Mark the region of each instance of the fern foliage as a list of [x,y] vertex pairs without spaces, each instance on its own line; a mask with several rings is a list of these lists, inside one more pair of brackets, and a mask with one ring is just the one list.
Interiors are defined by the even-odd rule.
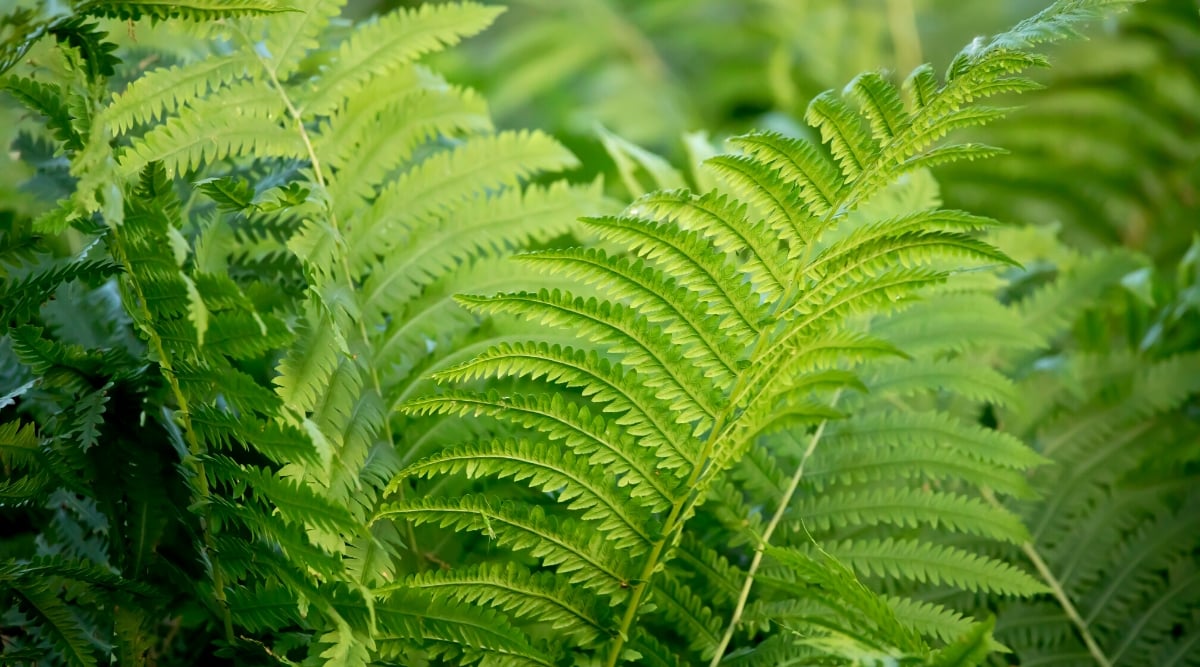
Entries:
[[[64,513],[68,527],[30,536],[124,582],[154,581],[147,600],[99,588],[65,592],[52,578],[39,583],[31,546],[14,551],[4,591],[25,630],[13,656],[51,646],[70,664],[98,664],[114,654],[134,665],[170,656],[175,647],[148,644],[180,589],[197,609],[174,621],[189,644],[210,645],[209,658],[287,661],[304,654],[323,664],[358,664],[407,650],[482,657],[528,643],[489,629],[497,616],[434,601],[417,589],[386,598],[371,589],[428,566],[412,523],[369,526],[380,490],[418,440],[422,426],[393,427],[391,407],[429,365],[497,329],[454,306],[448,294],[475,285],[521,284],[519,274],[487,270],[515,248],[552,242],[571,228],[571,219],[600,205],[596,184],[573,184],[548,175],[576,165],[570,152],[542,132],[496,132],[479,96],[448,83],[415,60],[480,31],[498,11],[470,3],[394,12],[346,33],[330,20],[341,10],[336,1],[290,5],[224,1],[205,3],[79,2],[73,16],[121,19],[151,37],[175,20],[207,21],[218,48],[164,52],[165,64],[141,74],[121,61],[135,43],[65,39],[32,46],[62,60],[61,77],[22,64],[5,78],[6,91],[43,117],[74,179],[55,207],[5,240],[62,233],[90,241],[86,251],[68,259],[30,264],[17,256],[2,291],[9,353],[20,371],[4,402],[16,413],[5,421],[6,496],[40,515],[48,500],[70,494],[85,504],[87,523]],[[89,288],[110,297],[95,338],[75,343],[64,314],[48,323],[45,303],[57,295],[91,299]],[[127,437],[106,414],[112,390],[124,387],[147,406]],[[131,463],[96,479],[87,471],[104,457]],[[49,408],[56,400],[72,407],[59,418]],[[170,480],[164,488],[141,480],[155,474]]]
[[[1200,173],[1200,152],[1194,131],[1200,83],[1196,74],[1197,46],[1200,42],[1200,15],[1193,1],[1148,0],[1084,41],[1072,42],[1055,55],[1056,68],[1043,79],[1046,87],[1025,99],[1021,112],[977,134],[976,139],[1005,146],[1011,152],[998,160],[956,165],[939,174],[951,202],[1007,219],[1058,221],[1067,237],[1079,245],[1122,244],[1144,251],[1160,261],[1176,261],[1187,247],[1197,214],[1196,199],[1189,194]],[[1040,171],[1039,179],[1028,178],[1030,167]]]
[[1050,244],[1038,259],[1057,264],[1059,278],[1014,303],[1025,317],[1038,316],[1037,302],[1067,300],[1075,304],[1049,333],[1055,348],[1021,361],[1020,389],[1030,400],[996,414],[1001,427],[1032,442],[1054,464],[1040,469],[1032,479],[1038,498],[1012,504],[1031,531],[1025,541],[1009,549],[1034,564],[1053,592],[1002,608],[996,635],[1026,661],[1071,664],[1154,665],[1193,664],[1197,637],[1194,614],[1196,590],[1191,578],[1197,554],[1195,501],[1196,425],[1192,413],[1200,388],[1197,384],[1196,328],[1184,318],[1194,310],[1195,244],[1174,272],[1156,272],[1126,260],[1126,273],[1103,279],[1094,267],[1120,264],[1101,252],[1084,256]]
[[[870,320],[904,316],[904,306],[965,269],[1008,264],[1012,260],[972,233],[993,223],[902,194],[930,165],[995,153],[989,146],[938,143],[947,132],[993,120],[1001,111],[977,104],[984,97],[1031,87],[1018,72],[1043,63],[1030,46],[1069,33],[1074,21],[1099,14],[1100,5],[1063,2],[1008,32],[961,52],[940,82],[929,66],[916,69],[902,89],[878,74],[860,76],[840,95],[827,93],[814,99],[806,116],[824,145],[766,132],[733,139],[741,153],[712,157],[705,166],[721,185],[711,192],[668,191],[646,194],[617,215],[585,218],[584,225],[603,242],[600,248],[530,253],[521,260],[578,286],[459,297],[460,303],[478,314],[518,318],[563,335],[500,343],[433,376],[448,387],[404,403],[407,414],[483,417],[504,437],[462,443],[402,469],[392,485],[401,490],[413,477],[511,478],[520,485],[502,494],[390,499],[376,521],[414,521],[476,532],[523,564],[526,578],[554,573],[592,603],[616,611],[602,635],[579,619],[558,621],[588,639],[572,647],[581,660],[611,665],[653,654],[666,661],[718,661],[731,597],[713,602],[704,599],[710,587],[737,590],[756,573],[738,573],[725,549],[680,556],[692,530],[708,530],[707,541],[756,540],[747,504],[788,502],[794,492],[771,458],[782,454],[823,469],[803,480],[845,514],[825,521],[832,530],[815,537],[801,519],[795,541],[767,552],[769,589],[755,600],[754,614],[768,621],[751,632],[764,651],[779,644],[853,662],[871,655],[937,661],[936,641],[973,636],[971,622],[943,607],[928,607],[926,623],[901,622],[893,608],[916,609],[922,583],[1022,597],[1046,590],[1028,571],[981,553],[896,535],[864,536],[863,526],[931,526],[947,533],[980,531],[1011,543],[1027,537],[1016,517],[983,501],[993,487],[1010,496],[1031,497],[1025,473],[1045,461],[1015,437],[985,431],[945,411],[896,412],[861,409],[870,386],[859,378],[867,373],[937,373],[937,359],[905,361],[904,349],[873,333]],[[487,601],[451,569],[438,589],[446,599]],[[534,640],[544,637],[534,602],[504,604]],[[811,606],[810,591],[828,590],[827,607],[785,616],[788,600]],[[991,399],[1011,386],[1000,376],[962,390]],[[672,658],[649,637],[678,637],[688,648]],[[864,586],[873,578],[901,593],[892,600]],[[522,594],[497,574],[491,584],[520,599]],[[916,494],[929,479],[946,490]],[[705,586],[705,575],[727,579],[721,585]],[[826,463],[814,450],[845,457]],[[487,379],[506,389],[479,387]]]
[[[685,170],[604,127],[595,130],[633,201],[618,206],[588,174],[600,170],[545,132],[494,123],[483,95],[450,82],[423,62],[449,63],[504,10],[477,2],[421,3],[366,18],[339,0],[84,0],[51,6],[24,0],[0,24],[0,134],[9,142],[0,193],[0,509],[11,528],[0,543],[0,661],[6,664],[527,665],[772,665],[1195,664],[1196,447],[1198,244],[1169,269],[1127,249],[1073,250],[1049,227],[1012,226],[944,204],[936,175],[949,175],[950,201],[971,165],[997,165],[1008,135],[981,130],[1009,114],[1005,99],[1040,87],[1028,73],[1049,63],[1039,48],[1126,7],[1124,0],[1061,0],[1005,32],[973,41],[940,73],[914,57],[894,2],[887,26],[908,77],[872,70],[812,99],[800,119],[775,122],[717,145],[692,134]],[[768,16],[821,17],[819,9],[665,2],[619,14],[617,2],[590,0],[577,6],[610,31],[575,40],[549,11],[498,61],[516,83],[497,92],[536,88],[607,52],[624,54],[612,74],[668,83],[670,67],[636,29],[711,11],[784,40]],[[798,76],[825,82],[831,71],[785,72],[798,47],[780,43],[763,72],[783,108],[794,106]],[[881,35],[858,10],[842,29]],[[636,99],[681,109],[671,91]]]

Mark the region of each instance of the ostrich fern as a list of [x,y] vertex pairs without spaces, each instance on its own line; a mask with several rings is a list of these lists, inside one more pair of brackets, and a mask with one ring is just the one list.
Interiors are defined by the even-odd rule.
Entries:
[[[727,602],[737,624],[766,552],[773,586],[802,605],[772,628],[788,628],[760,644],[845,659],[981,659],[991,640],[959,615],[906,597],[879,598],[854,577],[874,574],[1010,595],[1028,595],[1045,590],[1034,578],[1012,565],[956,547],[918,540],[864,539],[765,548],[779,522],[773,519],[758,540],[748,572],[741,573],[710,547],[748,528],[748,501],[728,476],[759,449],[799,448],[800,464],[778,499],[786,507],[827,430],[846,440],[834,450],[847,458],[826,477],[848,488],[836,497],[840,528],[861,522],[847,506],[863,494],[884,494],[875,505],[911,498],[882,519],[900,525],[925,522],[1016,542],[1026,535],[1011,513],[981,501],[993,489],[1015,497],[1032,495],[1024,473],[1044,460],[1014,437],[987,431],[936,411],[917,416],[856,412],[864,388],[859,370],[904,352],[869,330],[869,318],[885,316],[961,270],[1011,261],[972,234],[992,221],[935,207],[900,192],[929,165],[994,154],[989,146],[937,143],[947,132],[996,119],[1004,111],[975,104],[979,99],[1032,86],[1018,72],[1045,62],[1028,50],[1115,3],[1063,2],[1003,34],[971,45],[955,58],[942,85],[927,65],[909,76],[903,92],[877,73],[859,76],[842,97],[829,92],[813,100],[806,117],[826,146],[765,132],[733,139],[743,154],[716,156],[706,164],[723,186],[705,194],[676,191],[648,193],[618,215],[584,219],[606,248],[545,251],[521,256],[522,262],[580,282],[580,287],[459,297],[462,304],[481,314],[518,317],[568,335],[495,345],[475,358],[434,374],[451,388],[406,402],[408,413],[471,416],[495,421],[494,436],[455,446],[400,470],[393,489],[416,477],[510,477],[534,492],[391,499],[376,520],[425,523],[486,534],[494,548],[506,548],[527,566],[427,574],[377,589],[384,596],[421,588],[447,602],[504,610],[552,648],[563,633],[583,664],[718,662],[735,626],[722,638]],[[952,481],[946,492],[918,499],[903,479]],[[739,522],[694,538],[698,512]],[[965,638],[938,653],[927,639],[957,635]],[[677,653],[667,636],[686,640],[687,650]],[[721,583],[701,586],[699,569]],[[937,372],[929,363],[904,373]],[[529,653],[529,662],[546,662],[545,653]],[[724,590],[709,604],[705,591]]]
[[[1010,31],[964,48],[941,77],[922,65],[897,87],[885,73],[868,73],[809,104],[810,140],[754,131],[702,165],[699,193],[673,187],[646,193],[617,213],[594,184],[574,184],[555,175],[578,164],[573,154],[542,132],[495,130],[482,100],[416,62],[488,27],[500,10],[471,3],[431,4],[349,25],[338,0],[85,1],[53,17],[21,9],[0,36],[0,87],[42,121],[21,120],[13,150],[42,171],[29,185],[54,206],[15,205],[0,240],[0,465],[0,503],[23,521],[0,562],[4,663],[190,664],[224,658],[238,664],[565,665],[983,664],[998,649],[1030,664],[1040,659],[1121,664],[1189,664],[1195,596],[1193,450],[1173,446],[1194,437],[1195,335],[1182,323],[1195,294],[1194,251],[1170,287],[1128,252],[1075,256],[1043,233],[1003,229],[990,219],[943,207],[930,167],[990,157],[1001,149],[943,138],[1004,115],[984,99],[1035,87],[1022,72],[1046,64],[1033,48],[1128,3],[1117,0],[1062,0]],[[605,134],[607,148],[669,183],[680,178],[652,156]],[[1131,351],[1106,355],[1118,321]],[[1137,627],[1123,636],[1117,621],[1131,614]]]
[[[393,429],[391,406],[417,382],[424,367],[502,329],[461,311],[447,297],[453,290],[527,284],[510,271],[491,271],[497,258],[524,244],[550,242],[600,202],[596,185],[574,185],[547,175],[576,164],[569,151],[543,133],[494,131],[482,100],[414,62],[486,27],[498,10],[470,3],[395,12],[348,31],[332,21],[342,3],[322,0],[290,4],[221,1],[208,3],[79,3],[72,16],[48,19],[9,52],[32,55],[4,76],[4,89],[46,120],[45,133],[70,164],[57,206],[4,236],[15,247],[60,232],[91,243],[66,263],[7,256],[17,280],[5,286],[3,303],[12,361],[24,365],[4,401],[16,411],[4,417],[5,468],[23,473],[4,487],[33,510],[68,493],[92,506],[84,531],[37,534],[37,539],[70,554],[69,567],[48,567],[19,548],[5,571],[4,589],[27,622],[12,661],[52,643],[69,664],[97,664],[96,655],[116,654],[131,664],[160,659],[174,649],[153,644],[152,621],[180,613],[169,604],[179,589],[201,617],[177,618],[199,647],[216,638],[219,653],[238,660],[284,660],[307,647],[310,659],[330,664],[365,664],[395,641],[428,638],[428,624],[441,617],[453,638],[493,617],[473,609],[421,611],[417,592],[401,610],[374,610],[372,587],[425,567],[412,527],[367,524],[382,485],[417,444],[418,428]],[[125,318],[106,313],[98,325],[136,330],[140,342],[123,356],[105,336],[78,350],[61,328],[45,328],[42,303],[83,280],[96,284],[114,273]],[[191,29],[216,46],[197,54],[185,46],[159,54],[166,65],[141,73],[120,63],[124,53],[89,17],[126,19],[153,37],[156,19],[204,20]],[[106,396],[125,382],[152,417],[138,435],[104,437]],[[84,453],[130,461],[135,472],[116,472],[111,490],[87,474],[105,464],[78,459]],[[161,583],[147,599],[121,593],[145,576]],[[66,371],[81,364],[102,387],[92,394]],[[143,476],[175,467],[183,471],[158,491]],[[42,404],[50,397],[79,406],[60,418]],[[88,611],[77,623],[64,595]],[[110,536],[97,552],[84,542]],[[92,582],[97,567],[110,578]]]

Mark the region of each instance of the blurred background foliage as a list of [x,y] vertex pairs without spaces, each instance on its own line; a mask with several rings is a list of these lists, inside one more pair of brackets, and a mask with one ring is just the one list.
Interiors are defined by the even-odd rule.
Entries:
[[[431,63],[451,80],[483,92],[502,127],[545,129],[565,141],[592,171],[606,171],[613,195],[631,196],[602,140],[612,149],[618,137],[666,158],[673,164],[688,164],[722,147],[723,138],[753,128],[770,128],[795,136],[809,131],[800,120],[808,101],[823,90],[842,86],[860,71],[881,68],[904,74],[921,62],[945,62],[971,36],[992,33],[1047,5],[1045,0],[612,0],[504,0],[508,9],[493,28]],[[936,173],[947,204],[1021,224],[1060,225],[1065,240],[1081,249],[1120,244],[1146,253],[1165,266],[1181,259],[1200,220],[1200,0],[1148,0],[1127,14],[1089,30],[1088,40],[1074,40],[1051,51],[1053,66],[1040,76],[1049,89],[1021,98],[1021,108],[972,138],[1010,150],[998,159],[947,166]],[[16,187],[32,175],[16,156],[42,150],[32,124],[6,103],[0,110],[0,139],[13,148],[0,158],[0,215],[34,215],[37,201],[54,201]],[[141,29],[135,37],[113,24],[108,31],[159,59],[162,53],[190,49],[188,39]],[[395,7],[425,4],[418,0],[351,0],[344,17],[347,25]],[[36,31],[39,17],[65,10],[54,2],[12,0],[16,12],[29,11],[27,24],[14,23],[10,30]],[[36,185],[47,186],[58,163],[46,153]],[[204,30],[198,30],[192,48],[204,44]]]
[[[823,90],[841,86],[860,71],[881,68],[904,74],[921,62],[945,62],[971,36],[991,33],[1047,5],[1046,0],[654,0],[512,0],[495,27],[436,64],[453,79],[483,91],[503,126],[544,128],[563,138],[594,168],[615,163],[603,158],[602,128],[681,165],[702,150],[705,137],[718,149],[724,136],[764,126],[794,135],[807,131],[800,119],[809,100]],[[1086,41],[1073,41],[1051,52],[1053,66],[1040,77],[1051,88],[1023,98],[1021,110],[977,133],[977,140],[1006,147],[1011,153],[998,159],[948,167],[937,172],[947,203],[1014,222],[1061,225],[1064,239],[1082,248],[1121,243],[1166,263],[1180,259],[1200,221],[1200,4],[1197,0],[1149,0],[1131,12],[1090,30]],[[351,5],[356,18],[399,5],[418,5],[418,0],[365,0]]]

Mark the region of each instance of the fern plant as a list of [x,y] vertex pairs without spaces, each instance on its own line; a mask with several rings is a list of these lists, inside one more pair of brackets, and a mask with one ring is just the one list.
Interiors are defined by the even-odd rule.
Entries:
[[1128,252],[1112,251],[1082,255],[1048,243],[1029,243],[1018,237],[1005,240],[1007,244],[1041,249],[1030,254],[1028,265],[1055,266],[1060,276],[1051,284],[1016,297],[1014,306],[1031,327],[1050,310],[1060,314],[1041,326],[1054,344],[1050,350],[1030,358],[1010,361],[1026,400],[1018,408],[997,412],[998,426],[1029,441],[1055,463],[1039,471],[1032,481],[1040,498],[1015,504],[1031,533],[1018,549],[1050,587],[1052,593],[1002,607],[997,635],[1027,663],[1123,665],[1195,665],[1197,633],[1195,572],[1197,549],[1195,404],[1200,392],[1195,325],[1196,245],[1191,246],[1174,274],[1153,272]]
[[[482,100],[414,63],[420,55],[449,46],[487,26],[498,11],[470,3],[396,12],[349,31],[334,21],[341,3],[80,3],[72,16],[49,18],[10,53],[30,56],[4,77],[4,89],[47,121],[40,140],[53,140],[69,164],[68,187],[54,209],[10,229],[5,238],[13,248],[62,232],[89,245],[70,260],[13,267],[18,279],[4,288],[6,338],[23,370],[5,400],[5,465],[16,475],[5,488],[35,511],[69,493],[84,513],[14,549],[3,577],[21,639],[4,659],[24,659],[52,643],[67,663],[92,665],[116,654],[124,664],[197,659],[174,655],[170,636],[186,631],[188,644],[240,661],[311,660],[329,664],[364,664],[383,649],[377,637],[422,637],[418,601],[391,614],[375,613],[372,587],[425,565],[412,527],[367,524],[380,488],[418,438],[417,429],[393,430],[390,405],[406,393],[426,365],[500,329],[456,309],[445,295],[473,285],[522,284],[518,275],[486,268],[515,247],[552,241],[598,204],[596,186],[536,177],[575,165],[573,155],[543,133],[494,131]],[[94,324],[112,331],[79,350],[41,323],[43,303],[85,278],[94,283],[115,272],[120,317],[108,312]],[[144,42],[163,44],[164,66],[141,73],[120,61],[140,47],[112,43],[91,17],[130,20]],[[137,428],[120,424],[128,408],[104,419],[107,392],[125,382],[144,405]],[[198,39],[173,45],[154,35],[166,27],[156,19],[206,20],[190,28]],[[131,462],[102,480],[79,476],[105,460]],[[55,418],[41,392],[54,390],[50,405],[79,402],[78,417]],[[57,370],[79,365],[98,374],[97,389]],[[139,479],[178,468],[161,491]],[[153,602],[139,608],[126,601],[144,583]],[[120,325],[137,332],[140,342],[118,349]],[[61,550],[73,560],[43,562]],[[177,627],[162,639],[159,621]]]
[[[814,99],[806,116],[827,147],[766,132],[735,139],[744,154],[717,156],[707,163],[723,187],[704,194],[676,191],[650,193],[616,216],[586,218],[603,247],[545,251],[522,256],[521,261],[579,281],[581,294],[557,288],[458,298],[481,315],[514,315],[564,334],[496,344],[479,356],[434,375],[449,388],[405,403],[408,414],[466,415],[495,421],[489,437],[453,446],[402,469],[391,487],[401,489],[413,478],[513,478],[516,489],[465,496],[392,497],[375,519],[429,524],[486,535],[490,549],[507,548],[519,564],[482,564],[419,575],[376,590],[404,605],[415,589],[452,608],[492,607],[522,624],[533,644],[508,646],[511,662],[553,663],[566,647],[580,664],[719,662],[739,624],[766,552],[771,557],[772,600],[786,604],[764,614],[774,622],[748,646],[752,663],[777,664],[780,650],[799,659],[979,661],[991,646],[985,627],[907,597],[880,598],[837,559],[866,574],[1024,596],[1044,589],[1015,566],[955,547],[868,539],[765,548],[779,524],[778,514],[753,534],[747,564],[730,563],[730,551],[710,546],[744,536],[755,520],[749,504],[772,501],[745,494],[730,476],[760,448],[794,447],[800,454],[796,471],[777,495],[781,508],[789,503],[814,452],[832,429],[848,441],[842,484],[836,529],[862,524],[845,505],[858,494],[882,493],[885,500],[903,497],[912,478],[950,479],[949,490],[891,512],[895,524],[939,523],[942,511],[965,517],[949,529],[1018,541],[1025,533],[1012,514],[981,502],[986,488],[1017,496],[1030,493],[1023,473],[1043,460],[1020,442],[936,412],[907,422],[859,412],[838,429],[864,387],[857,374],[865,364],[903,352],[869,331],[865,323],[968,267],[1010,262],[1007,256],[970,234],[992,221],[930,206],[899,180],[918,179],[926,166],[995,153],[986,145],[937,143],[947,132],[992,120],[1003,112],[973,102],[1033,85],[1018,72],[1044,62],[1029,47],[1069,33],[1073,25],[1119,3],[1060,2],[1014,29],[961,51],[941,84],[927,65],[913,72],[902,91],[878,73],[860,76],[846,90],[851,101],[829,92]],[[853,469],[855,454],[877,456],[889,428],[912,429],[897,439],[886,472],[865,475]],[[949,634],[962,637],[938,652],[936,640]]]
[[1001,149],[943,138],[1005,115],[984,100],[1036,87],[1023,73],[1047,62],[1034,48],[1129,4],[1121,0],[1061,0],[1009,31],[963,48],[942,77],[921,65],[899,86],[884,72],[868,73],[810,103],[802,139],[764,130],[736,137],[727,155],[692,137],[695,193],[666,162],[609,132],[600,133],[635,201],[618,213],[592,184],[562,179],[577,158],[542,132],[495,130],[482,99],[416,62],[486,28],[501,10],[471,3],[430,4],[350,23],[339,0],[86,0],[59,7],[23,1],[0,31],[0,88],[30,112],[9,129],[17,194],[0,212],[0,509],[15,527],[0,544],[0,660],[6,664],[603,665],[1195,664],[1195,495],[1196,249],[1185,256],[1173,282],[1127,250],[1078,255],[1048,235],[945,207],[930,168],[992,157]]
[[[942,290],[906,311],[874,320],[872,330],[913,352],[911,359],[886,361],[863,375],[871,392],[862,411],[868,415],[891,413],[893,423],[918,421],[934,410],[981,422],[996,436],[1031,442],[1048,463],[1033,472],[1029,493],[1002,503],[995,494],[998,483],[984,489],[978,505],[1012,509],[1007,522],[977,522],[964,543],[1009,562],[1023,562],[1047,588],[1033,600],[1005,599],[919,589],[924,618],[954,627],[955,618],[928,614],[938,605],[997,612],[996,638],[1013,653],[994,664],[1160,665],[1187,664],[1194,652],[1194,588],[1189,577],[1196,559],[1195,518],[1190,482],[1195,473],[1194,418],[1190,413],[1200,387],[1196,385],[1195,329],[1187,315],[1195,309],[1193,249],[1171,279],[1154,275],[1145,258],[1121,249],[1083,254],[1067,248],[1045,229],[1004,229],[988,238],[1027,267],[983,276],[959,275],[953,292]],[[872,524],[886,524],[898,501],[877,492],[853,502],[834,502],[824,496],[796,505],[785,517],[807,536],[826,529],[829,511],[850,511]],[[828,447],[812,457],[818,472],[848,458]],[[930,480],[916,498],[926,510],[942,489],[941,480]],[[928,519],[952,525],[964,516],[940,506]],[[876,457],[858,456],[854,468],[867,471],[880,465]],[[768,457],[756,469],[775,471],[781,457]],[[938,335],[937,331],[970,332],[968,337]],[[1003,536],[990,544],[978,538]],[[916,534],[928,541],[927,529]]]

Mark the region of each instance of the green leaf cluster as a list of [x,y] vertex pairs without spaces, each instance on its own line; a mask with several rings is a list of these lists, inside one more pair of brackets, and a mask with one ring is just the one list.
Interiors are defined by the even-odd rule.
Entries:
[[[1193,664],[1196,629],[1196,491],[1200,240],[1169,270],[1124,247],[1077,251],[1048,227],[1020,227],[945,205],[935,176],[1003,153],[964,134],[1005,117],[1004,98],[1038,88],[1028,73],[1048,63],[1040,48],[1128,5],[1116,0],[1061,0],[1007,31],[971,42],[941,72],[917,63],[904,79],[873,70],[814,98],[792,125],[740,133],[721,151],[694,136],[686,169],[606,129],[598,133],[633,201],[614,201],[575,154],[545,131],[497,128],[480,93],[454,85],[422,61],[487,29],[503,10],[474,2],[423,4],[351,22],[339,0],[86,1],[54,9],[30,3],[5,18],[0,43],[0,89],[24,112],[11,134],[24,197],[3,202],[0,252],[0,510],[15,526],[0,542],[0,660],[6,664],[523,665],[774,665]],[[619,13],[602,15],[641,67],[656,66]],[[557,43],[557,54],[610,48],[599,34],[593,43]],[[512,76],[554,81],[550,71],[513,67]],[[542,68],[568,68],[545,53]]]

